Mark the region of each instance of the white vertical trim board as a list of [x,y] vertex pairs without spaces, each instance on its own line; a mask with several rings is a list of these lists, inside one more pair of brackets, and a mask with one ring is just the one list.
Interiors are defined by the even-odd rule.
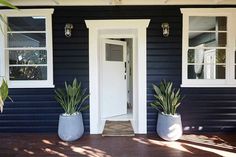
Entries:
[[89,72],[90,108],[90,134],[100,134],[102,130],[101,126],[102,126],[100,98],[100,76],[99,72],[101,66],[99,62],[100,58],[100,40],[104,38],[133,38],[133,51],[137,53],[133,53],[133,102],[134,106],[133,111],[133,125],[135,133],[142,134],[147,134],[147,120],[146,97],[146,28],[148,27],[150,20],[148,19],[140,19],[136,20],[130,19],[124,20],[85,20],[87,27],[89,30]]
[[[5,59],[4,46],[5,48],[4,42],[5,44],[4,40],[5,38],[3,33],[2,35],[0,35],[0,85],[3,78],[4,76],[5,78]],[[2,30],[6,27],[3,26],[6,25],[2,22],[4,21],[0,21],[0,27],[3,28]],[[4,32],[0,32],[2,33]]]

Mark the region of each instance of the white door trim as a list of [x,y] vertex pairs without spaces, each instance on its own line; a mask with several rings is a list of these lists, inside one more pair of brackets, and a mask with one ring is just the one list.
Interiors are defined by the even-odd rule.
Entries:
[[133,64],[133,103],[137,106],[135,111],[136,115],[134,118],[135,123],[134,127],[135,133],[143,134],[147,133],[147,104],[146,82],[146,29],[149,25],[150,19],[139,19],[135,20],[131,19],[124,20],[85,20],[87,27],[89,30],[89,79],[90,101],[90,134],[101,134],[101,125],[100,100],[100,92],[99,87],[100,79],[99,81],[100,59],[100,38],[106,36],[112,35],[112,37],[122,36],[124,39],[129,33],[135,43],[134,49]]

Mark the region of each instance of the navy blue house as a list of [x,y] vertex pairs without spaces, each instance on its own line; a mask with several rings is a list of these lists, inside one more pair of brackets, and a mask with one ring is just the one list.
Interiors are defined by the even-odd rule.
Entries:
[[[59,6],[27,7],[21,6],[21,10],[48,9],[54,9],[51,13],[51,23],[47,24],[41,28],[40,17],[34,18],[36,10],[32,15],[32,19],[38,21],[37,25],[31,25],[28,18],[28,24],[21,24],[20,20],[11,14],[8,16],[8,21],[13,27],[13,34],[19,32],[19,27],[23,27],[19,36],[13,39],[8,35],[8,45],[3,44],[5,37],[1,38],[0,45],[10,52],[9,59],[4,61],[4,64],[0,64],[1,68],[1,75],[5,76],[10,82],[10,93],[9,94],[14,101],[13,102],[7,101],[4,107],[4,111],[0,116],[0,133],[18,132],[57,132],[58,122],[58,117],[63,111],[54,98],[54,90],[59,87],[63,87],[65,81],[71,82],[75,77],[81,82],[84,88],[91,89],[90,85],[91,81],[90,76],[90,56],[89,52],[91,40],[90,37],[91,33],[86,21],[111,20],[129,20],[148,19],[149,23],[146,29],[146,90],[145,103],[146,113],[145,125],[147,133],[156,133],[157,112],[152,108],[148,104],[154,100],[153,93],[152,84],[158,84],[162,79],[173,81],[176,87],[181,88],[182,94],[186,96],[178,110],[182,117],[183,128],[185,133],[202,132],[221,132],[236,131],[236,82],[235,72],[236,67],[235,56],[236,38],[235,21],[232,17],[236,12],[235,6],[154,6]],[[23,76],[17,67],[23,67],[20,56],[13,53],[29,53],[24,51],[37,51],[40,61],[29,66],[36,68],[30,71],[25,71],[29,76]],[[90,126],[91,110],[83,112],[84,125],[86,133],[90,133]],[[69,38],[65,36],[64,26],[68,23],[73,24],[73,28]],[[169,23],[169,34],[166,38],[163,33],[162,23]],[[34,80],[45,80],[42,86],[34,84]],[[125,41],[129,42],[130,37],[119,37],[119,41]],[[47,33],[51,33],[51,44]],[[29,45],[25,50],[22,45]],[[51,24],[52,31],[48,31],[50,25]],[[52,57],[48,52],[52,50]],[[53,62],[51,66],[48,58]],[[30,30],[25,30],[26,26]],[[32,82],[27,83],[27,79]],[[200,8],[204,11],[199,12]],[[112,40],[111,35],[108,39]],[[198,52],[200,55],[193,54]],[[18,38],[21,42],[16,41]],[[133,53],[137,52],[133,49]],[[138,68],[136,72],[140,72]]]

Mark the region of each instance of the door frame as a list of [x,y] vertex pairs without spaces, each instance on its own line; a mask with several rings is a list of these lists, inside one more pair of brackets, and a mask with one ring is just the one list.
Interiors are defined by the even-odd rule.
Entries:
[[147,77],[146,68],[146,41],[146,30],[150,22],[150,19],[127,19],[123,20],[85,20],[86,25],[89,30],[89,87],[90,95],[89,99],[90,103],[90,134],[101,134],[102,130],[101,125],[102,124],[100,108],[100,49],[100,38],[132,38],[133,40],[133,99],[133,103],[135,107],[133,110],[134,118],[133,125],[135,133],[140,134],[146,134],[147,132],[147,90],[146,75]]

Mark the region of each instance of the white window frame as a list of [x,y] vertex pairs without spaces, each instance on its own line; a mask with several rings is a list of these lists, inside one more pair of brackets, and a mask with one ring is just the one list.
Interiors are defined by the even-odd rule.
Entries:
[[[236,36],[236,30],[233,28],[236,28],[236,8],[181,8],[181,12],[183,15],[183,21],[182,48],[182,82],[181,87],[236,87],[235,70],[235,63],[234,58],[235,58]],[[210,80],[204,79],[188,79],[188,70],[187,68],[188,56],[187,54],[189,46],[189,35],[188,37],[189,29],[189,17],[191,16],[226,16],[227,18],[227,32],[226,30],[227,35],[226,56],[226,66],[225,79],[220,79]]]
[[54,87],[53,80],[53,52],[52,31],[52,15],[54,11],[54,9],[21,9],[19,10],[7,9],[5,10],[0,10],[0,14],[5,20],[6,21],[8,16],[9,17],[14,17],[35,16],[41,16],[45,17],[45,29],[46,41],[47,61],[47,80],[9,80],[9,57],[6,53],[7,43],[7,28],[6,24],[2,21],[0,22],[3,32],[0,33],[0,76],[2,76],[8,81],[9,87],[10,88],[52,88]]

